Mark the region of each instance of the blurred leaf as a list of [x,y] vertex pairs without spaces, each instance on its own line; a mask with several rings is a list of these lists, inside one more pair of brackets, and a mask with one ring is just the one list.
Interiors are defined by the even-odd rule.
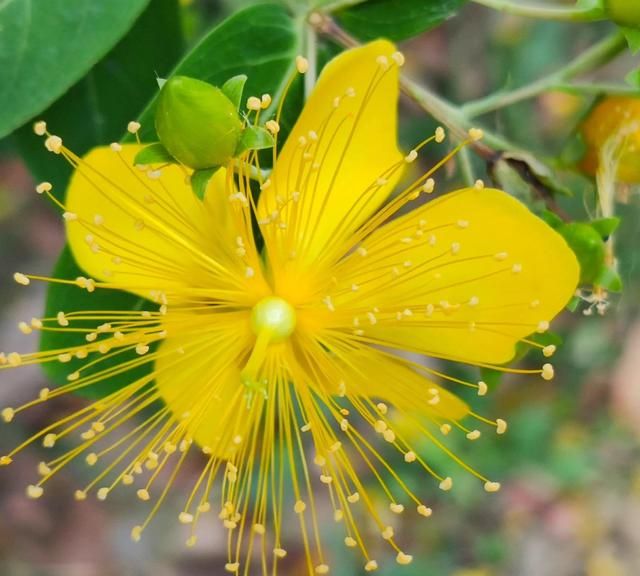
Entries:
[[623,283],[621,278],[617,271],[607,267],[603,267],[595,280],[594,284],[603,288],[609,291],[617,293],[623,291]]
[[[182,75],[208,82],[216,86],[221,86],[232,77],[242,74],[248,75],[244,94],[251,95],[271,94],[276,102],[295,67],[295,56],[300,52],[299,39],[294,22],[284,7],[274,4],[261,4],[239,11],[224,21],[210,32],[187,54],[169,76]],[[145,142],[157,140],[154,125],[154,113],[156,102],[155,97],[139,117],[142,127],[140,135]]]
[[[152,0],[148,7],[125,38],[79,82],[68,91],[64,96],[39,116],[47,121],[51,131],[61,136],[68,147],[80,156],[97,145],[104,145],[119,139],[128,122],[136,117],[157,89],[156,74],[167,73],[179,57],[182,45],[179,20],[178,0]],[[30,123],[15,133],[15,139],[21,154],[37,179],[51,181],[60,198],[64,192],[72,169],[62,158],[45,151],[40,137],[34,136]]]
[[640,50],[640,29],[634,28],[625,27],[621,27],[621,30],[625,36],[629,45],[630,50],[634,53]]
[[[77,311],[90,311],[95,310],[106,311],[156,309],[157,305],[135,295],[115,290],[97,290],[91,293],[76,286],[53,283],[48,288],[44,317],[55,318],[59,311],[63,311],[67,314]],[[150,373],[153,365],[149,362],[127,372],[123,375],[107,378],[98,385],[79,390],[78,394],[88,398],[100,398],[135,380]],[[40,349],[50,351],[86,344],[85,332],[51,331],[45,330],[41,332]],[[71,362],[62,363],[55,360],[42,364],[44,370],[54,383],[61,386],[69,383],[66,376],[95,359],[96,354],[89,356],[88,360],[79,360],[74,358]],[[69,248],[65,246],[54,269],[53,276],[57,278],[72,279],[85,274],[76,264]],[[127,361],[140,359],[133,349],[105,359],[81,373],[85,376],[120,364]],[[70,327],[96,329],[96,322],[83,322],[70,320]]]
[[636,68],[628,73],[625,77],[625,81],[629,84],[635,87],[640,87],[640,68]]
[[619,227],[620,223],[620,218],[616,217],[610,217],[606,218],[601,218],[590,222],[591,226],[597,231],[604,240],[608,239],[609,236]]
[[222,88],[223,93],[235,104],[237,110],[240,110],[245,85],[247,80],[247,76],[243,74],[240,74],[226,81]]
[[466,0],[404,0],[400,3],[396,0],[371,0],[334,13],[341,25],[349,32],[362,40],[368,40],[383,37],[398,41],[412,37],[437,26],[456,13]]
[[104,56],[126,32],[150,0],[111,0],[104,2],[93,0],[9,0],[0,4],[0,68],[3,72],[3,79],[0,91],[0,137],[6,135],[52,103]]

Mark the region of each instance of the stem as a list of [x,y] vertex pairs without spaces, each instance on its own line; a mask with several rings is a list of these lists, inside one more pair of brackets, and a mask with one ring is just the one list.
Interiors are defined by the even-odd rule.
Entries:
[[536,96],[546,91],[563,87],[566,91],[568,81],[576,76],[586,73],[598,68],[612,59],[626,48],[626,41],[622,33],[615,33],[596,44],[562,68],[546,76],[515,90],[506,92],[501,91],[469,103],[461,107],[462,114],[470,118],[476,117]]
[[596,7],[558,6],[554,6],[547,3],[529,2],[516,2],[512,0],[472,0],[477,4],[494,9],[503,13],[541,19],[552,20],[582,22],[603,19],[605,16],[600,8]]
[[462,176],[467,186],[472,187],[475,183],[476,179],[474,173],[470,155],[468,148],[462,148],[459,155],[460,161],[460,168]]
[[325,3],[319,2],[315,9],[320,10],[324,13],[329,13],[360,4],[366,0],[333,0],[335,1]]
[[317,78],[317,34],[315,28],[309,24],[305,24],[305,56],[309,64],[308,69],[304,76],[304,91],[305,101],[307,100],[315,85]]

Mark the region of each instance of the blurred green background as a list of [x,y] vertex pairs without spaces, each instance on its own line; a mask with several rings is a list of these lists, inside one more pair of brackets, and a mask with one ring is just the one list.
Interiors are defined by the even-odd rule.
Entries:
[[[481,413],[506,418],[511,426],[507,435],[459,445],[464,458],[503,483],[498,495],[487,495],[476,482],[461,475],[454,491],[445,494],[432,487],[423,488],[435,513],[429,520],[406,519],[401,531],[415,559],[411,566],[399,568],[390,558],[381,563],[379,574],[413,576],[629,576],[640,574],[640,322],[638,318],[640,275],[640,203],[636,189],[622,189],[615,210],[623,220],[615,246],[625,287],[604,317],[566,313],[554,326],[565,341],[555,358],[556,380],[508,377],[487,398],[473,403]],[[205,523],[198,547],[184,548],[185,529],[176,522],[179,499],[166,504],[141,544],[130,543],[129,529],[144,513],[128,493],[114,495],[107,505],[90,500],[79,504],[73,500],[74,487],[87,472],[81,465],[66,468],[52,483],[45,499],[26,501],[24,492],[41,454],[33,447],[0,473],[0,574],[5,576],[205,576],[224,574],[225,537],[218,523]],[[560,24],[503,15],[469,3],[441,26],[401,43],[410,76],[457,103],[476,99],[502,86],[517,86],[557,68],[608,32],[609,24]],[[115,113],[121,128],[138,115],[153,88],[153,75],[165,73],[210,26],[249,1],[182,1],[175,20],[167,8],[173,3],[153,0],[130,34],[64,97],[78,105],[41,114],[58,120],[55,130],[67,139],[67,120],[71,148],[117,138],[110,127]],[[0,350],[27,350],[37,343],[17,330],[17,322],[42,313],[44,293],[38,286],[22,291],[10,280],[14,270],[49,272],[64,242],[63,229],[55,210],[33,192],[34,181],[23,158],[27,149],[31,169],[44,179],[51,161],[45,152],[32,153],[40,144],[27,127],[0,142]],[[536,99],[496,112],[484,120],[501,134],[547,157],[559,154],[591,100],[560,93],[547,93]],[[0,405],[14,405],[34,395],[46,382],[38,368],[0,372]],[[402,101],[401,141],[409,147],[433,129],[435,122],[409,101]],[[593,203],[593,185],[586,179],[569,175],[565,182],[575,195],[560,199],[563,211],[585,220]],[[361,571],[328,519],[325,538],[335,576],[360,575]],[[140,85],[100,83],[105,70],[118,73],[119,53],[134,61],[153,61],[156,69],[140,72]],[[2,446],[12,446],[50,420],[54,414],[39,409],[2,431]],[[628,54],[598,73],[597,79],[619,79],[638,61]],[[294,576],[303,573],[303,552],[290,546],[290,558],[280,574]],[[104,100],[103,118],[92,118],[85,128],[105,127],[103,132],[82,133],[92,99]],[[440,185],[452,189],[462,181],[454,163],[438,174]],[[488,177],[482,159],[471,158],[476,176]],[[83,401],[69,398],[60,411]],[[164,32],[151,24],[165,17]],[[424,445],[435,460],[446,457]],[[408,477],[407,482],[418,485],[423,479]]]

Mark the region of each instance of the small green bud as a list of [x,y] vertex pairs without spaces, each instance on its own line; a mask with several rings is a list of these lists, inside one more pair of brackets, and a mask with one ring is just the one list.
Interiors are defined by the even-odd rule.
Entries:
[[204,169],[225,164],[234,156],[242,131],[242,123],[235,106],[221,90],[205,82],[184,76],[175,76],[165,82],[159,94],[155,120],[156,131],[162,144],[172,156],[182,163],[196,170]]
[[586,223],[575,222],[562,225],[558,230],[575,253],[581,268],[580,283],[586,285],[593,285],[597,280],[604,265],[606,251],[604,242],[600,234],[590,225]]
[[605,8],[607,16],[614,22],[621,26],[633,28],[640,28],[640,3],[635,0],[605,0]]

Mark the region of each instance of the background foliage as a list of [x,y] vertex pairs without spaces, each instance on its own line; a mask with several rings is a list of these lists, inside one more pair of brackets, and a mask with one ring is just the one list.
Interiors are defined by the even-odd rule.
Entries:
[[[590,221],[595,205],[595,185],[566,162],[578,124],[604,90],[637,94],[638,63],[611,22],[565,23],[494,11],[463,0],[309,1],[326,16],[316,19],[316,32],[306,25],[307,2],[259,3],[235,0],[111,0],[105,3],[88,0],[10,0],[0,3],[0,138],[0,214],[0,259],[4,276],[0,281],[0,350],[29,346],[15,330],[16,321],[40,314],[44,295],[16,291],[9,279],[14,268],[50,271],[64,243],[56,212],[32,194],[34,180],[50,179],[61,196],[70,173],[65,164],[45,151],[31,130],[31,118],[44,118],[77,154],[122,137],[129,119],[141,119],[144,138],[153,139],[152,109],[158,78],[177,72],[219,84],[239,72],[249,75],[246,94],[280,94],[297,53],[318,54],[318,67],[342,45],[383,35],[402,42],[411,97],[403,100],[400,138],[407,150],[440,123],[449,123],[453,134],[478,121],[488,129],[487,146],[463,155],[439,172],[439,188],[452,189],[476,178],[491,179],[538,210],[546,207],[571,220]],[[482,410],[508,418],[511,432],[501,439],[459,446],[469,461],[479,463],[506,488],[496,497],[489,498],[473,483],[460,482],[450,496],[432,493],[434,519],[404,527],[416,559],[402,574],[436,576],[621,576],[640,573],[640,476],[638,436],[640,432],[640,323],[638,319],[640,204],[633,186],[622,189],[614,210],[622,220],[615,245],[625,288],[605,317],[566,314],[559,326],[564,343],[556,360],[557,379],[551,382],[505,378],[483,404]],[[203,575],[223,573],[224,542],[214,525],[200,547],[187,551],[171,505],[136,549],[126,539],[137,510],[125,496],[106,507],[88,502],[79,510],[71,499],[74,476],[83,476],[82,468],[68,470],[52,483],[51,497],[37,504],[23,501],[23,486],[39,456],[36,450],[9,475],[0,475],[0,573],[15,576]],[[0,404],[15,404],[43,386],[43,374],[27,370],[1,373]],[[552,75],[608,36],[614,39],[581,78]],[[339,576],[360,574],[328,524],[327,537]],[[302,103],[305,87],[300,81],[288,101],[282,128],[286,134]],[[50,292],[48,306],[83,307],[60,286]],[[14,427],[7,434],[24,435],[52,415],[34,412],[24,431]],[[57,267],[73,271],[75,263],[64,250]],[[598,15],[605,8],[602,2],[580,2]],[[102,307],[118,306],[118,293],[106,295]],[[396,575],[397,567],[390,561],[379,573]],[[638,30],[623,29],[630,42],[638,42]],[[290,574],[299,574],[294,553]]]

